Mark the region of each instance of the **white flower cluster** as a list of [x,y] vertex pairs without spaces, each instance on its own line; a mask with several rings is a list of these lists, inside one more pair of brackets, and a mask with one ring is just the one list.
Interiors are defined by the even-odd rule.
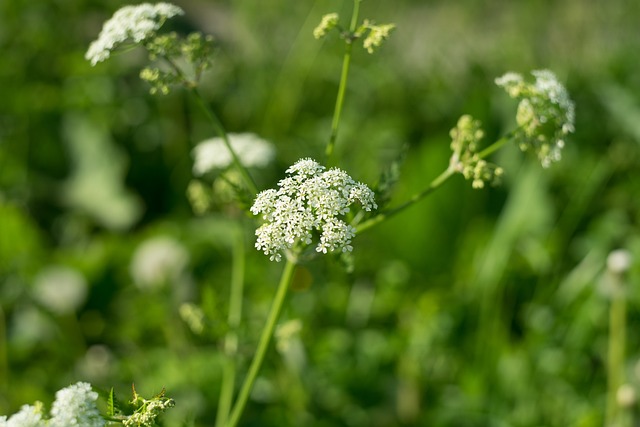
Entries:
[[42,404],[38,402],[34,405],[24,405],[19,412],[9,417],[0,417],[0,427],[103,427],[106,421],[101,417],[96,404],[98,394],[92,390],[89,383],[80,382],[60,390],[56,393],[56,397],[51,410],[51,419],[44,420]]
[[51,413],[50,427],[69,427],[73,426],[86,427],[100,427],[105,425],[105,421],[101,416],[95,403],[98,398],[98,393],[93,391],[90,384],[84,382],[80,382],[60,390],[56,394],[56,398],[52,406]]
[[352,250],[351,240],[355,235],[355,228],[342,219],[350,210],[349,206],[357,201],[366,212],[377,208],[374,198],[374,193],[365,184],[354,181],[347,173],[340,169],[334,168],[328,170],[313,160],[306,158],[298,161],[285,172],[290,175],[278,183],[279,190],[271,189],[259,193],[250,211],[255,215],[262,214],[265,223],[256,230],[257,240],[255,246],[276,261],[280,260],[284,252],[299,244],[308,245],[312,243],[314,230],[320,234],[320,238],[315,251],[324,253],[336,251],[348,252]]
[[519,126],[520,148],[524,151],[532,148],[541,162],[544,168],[561,159],[561,151],[565,144],[564,138],[570,133],[574,132],[575,108],[565,88],[550,70],[539,70],[531,72],[535,79],[535,83],[527,83],[520,74],[510,72],[495,80],[496,85],[504,88],[511,98],[520,99],[516,119]]
[[105,22],[97,40],[91,43],[84,57],[94,65],[109,58],[112,51],[127,41],[137,44],[153,36],[169,17],[185,14],[182,9],[170,3],[160,3],[154,4],[145,3],[135,6],[126,6],[116,11],[112,18]]
[[[275,149],[271,143],[252,133],[240,133],[240,134],[228,133],[229,143],[244,167],[265,167],[275,158]],[[233,163],[233,158],[222,138],[216,137],[201,142],[193,149],[192,154],[194,158],[193,175],[200,176],[217,169],[224,169]]]
[[35,405],[23,405],[20,410],[20,411],[8,418],[5,416],[0,417],[0,427],[43,427],[45,423],[42,417],[42,408],[40,403]]

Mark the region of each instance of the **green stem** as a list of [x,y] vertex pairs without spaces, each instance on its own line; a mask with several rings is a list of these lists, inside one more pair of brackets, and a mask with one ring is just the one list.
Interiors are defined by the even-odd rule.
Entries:
[[196,100],[198,105],[205,114],[213,126],[216,131],[221,137],[226,147],[231,154],[235,166],[239,170],[247,188],[251,191],[253,195],[258,193],[257,187],[252,177],[242,163],[234,149],[232,147],[227,133],[218,117],[211,109],[195,87],[191,87],[190,91]]
[[235,358],[237,353],[238,341],[238,335],[237,331],[241,321],[244,280],[244,274],[246,261],[243,229],[240,227],[237,233],[233,248],[232,263],[232,267],[228,321],[229,330],[225,337],[224,349],[225,353],[225,359],[223,368],[221,389],[215,426],[222,427],[226,424],[230,413],[235,383],[236,371],[236,367]]
[[205,114],[213,126],[217,133],[221,136],[226,147],[229,151],[232,157],[233,163],[240,172],[245,184],[254,196],[258,191],[255,182],[247,170],[242,163],[234,149],[233,149],[229,140],[228,135],[222,123],[206,102],[197,89],[197,82],[192,81],[187,77],[183,71],[171,57],[165,55],[163,58],[181,79],[185,87],[187,87],[196,100],[198,105]]
[[226,427],[236,427],[247,403],[249,396],[254,384],[263,362],[277,322],[281,312],[288,288],[292,280],[296,264],[295,260],[287,258],[287,260],[265,325],[260,338],[257,350],[252,361],[246,378],[242,386]]
[[610,304],[609,335],[608,350],[607,373],[607,390],[605,427],[621,426],[621,420],[622,412],[617,400],[617,393],[624,380],[624,364],[626,341],[626,299],[624,293],[623,278],[617,274],[612,274],[611,285],[612,283],[612,295]]
[[383,212],[356,226],[356,234],[358,234],[369,229],[378,224],[403,211],[437,189],[453,175],[455,171],[449,168],[442,173],[430,183],[428,187],[422,191],[414,195],[408,200],[399,206],[390,210]]
[[343,60],[341,76],[332,120],[331,133],[328,144],[327,143],[325,154],[327,158],[327,163],[329,163],[333,154],[335,144],[337,137],[341,114],[344,101],[348,78],[349,69],[351,58],[351,54],[353,43],[352,35],[353,35],[356,29],[359,11],[359,7],[361,0],[354,0],[354,4],[349,31],[348,37],[346,40],[346,46]]
[[[456,173],[456,170],[450,166],[431,182],[428,187],[420,192],[415,194],[408,200],[399,206],[381,213],[360,224],[356,225],[356,233],[358,234],[369,229],[382,222],[392,217],[405,210],[437,189],[445,183],[452,175]],[[482,159],[499,149],[511,139],[515,133],[514,130],[498,140],[477,155]]]
[[[7,389],[9,382],[9,376],[7,348],[7,339],[6,328],[5,315],[4,311],[0,305],[0,391],[3,393],[1,394],[6,396]],[[5,401],[0,403],[6,403]]]

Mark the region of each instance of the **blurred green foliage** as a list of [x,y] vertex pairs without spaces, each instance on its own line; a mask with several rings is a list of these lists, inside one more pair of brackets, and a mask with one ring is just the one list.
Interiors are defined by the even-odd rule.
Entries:
[[[603,423],[608,302],[600,284],[607,254],[616,247],[629,249],[637,262],[629,274],[628,383],[640,387],[639,303],[640,259],[640,40],[637,23],[640,3],[623,0],[511,1],[362,1],[362,16],[398,25],[389,42],[375,56],[356,48],[337,153],[341,166],[357,179],[374,184],[383,168],[404,153],[400,184],[393,200],[400,201],[429,182],[448,165],[448,131],[464,112],[484,121],[489,141],[512,129],[515,106],[492,81],[506,71],[555,70],[576,102],[577,127],[560,163],[545,171],[512,146],[496,154],[506,173],[502,188],[476,191],[458,176],[426,201],[355,240],[355,272],[344,273],[337,262],[319,258],[299,268],[283,321],[299,318],[302,330],[271,351],[241,425],[378,426],[409,425],[450,426],[599,426]],[[110,0],[0,1],[0,413],[11,413],[37,399],[49,404],[55,390],[82,379],[124,395],[133,381],[142,394],[151,395],[165,387],[177,406],[167,414],[166,425],[212,425],[219,390],[222,340],[224,336],[234,223],[224,212],[196,219],[184,194],[191,175],[190,146],[214,134],[183,91],[154,97],[136,75],[145,58],[133,51],[93,68],[82,56],[106,19],[125,2]],[[182,32],[197,30],[214,35],[220,45],[213,69],[205,75],[202,90],[231,132],[252,131],[276,143],[279,163],[261,178],[260,188],[272,188],[287,166],[302,156],[320,157],[328,135],[343,47],[334,36],[318,43],[311,34],[324,12],[350,13],[350,1],[207,1],[176,1],[187,12],[171,29]],[[243,372],[257,342],[281,267],[254,250],[249,254],[240,365]],[[189,253],[183,267],[156,286],[138,286],[131,264],[137,247],[153,237],[169,237]],[[62,312],[38,295],[44,272],[54,266],[79,272],[87,292],[74,308]],[[182,302],[198,303],[206,316],[206,334],[195,336],[177,314]]]

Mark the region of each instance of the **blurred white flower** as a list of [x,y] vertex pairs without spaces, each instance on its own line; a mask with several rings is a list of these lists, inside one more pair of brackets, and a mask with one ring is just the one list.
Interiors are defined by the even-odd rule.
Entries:
[[622,274],[629,270],[631,266],[632,262],[632,257],[630,252],[626,250],[622,249],[612,251],[607,258],[607,267],[612,273],[617,274]]
[[282,253],[299,244],[308,245],[312,243],[314,231],[320,233],[320,239],[315,251],[324,253],[337,251],[348,252],[352,250],[350,243],[355,234],[355,228],[342,219],[350,210],[349,206],[355,202],[359,202],[364,210],[369,211],[377,208],[374,198],[374,193],[365,184],[354,181],[346,172],[337,168],[327,170],[312,159],[301,159],[285,172],[290,175],[278,182],[279,190],[271,189],[259,193],[250,211],[255,215],[262,214],[265,223],[256,230],[257,240],[255,246],[269,256],[271,260],[280,261]]
[[8,418],[6,416],[0,417],[0,427],[45,427],[45,422],[42,417],[42,405],[38,403],[35,405],[23,405],[20,410],[20,411]]
[[[269,142],[252,133],[241,133],[239,134],[229,133],[228,136],[230,144],[240,161],[244,167],[265,167],[275,158],[275,147]],[[216,137],[201,142],[193,149],[192,154],[194,158],[193,174],[197,176],[201,176],[213,170],[220,169],[225,169],[233,163],[232,156],[221,137]]]
[[97,40],[91,43],[85,57],[94,65],[109,58],[111,52],[124,43],[129,41],[135,44],[142,42],[154,35],[167,19],[184,13],[182,9],[170,3],[160,3],[154,4],[145,3],[135,6],[125,6],[115,12],[112,18],[105,22]]
[[83,275],[74,269],[62,266],[51,266],[42,270],[35,278],[33,290],[33,297],[40,303],[54,313],[60,315],[68,314],[73,312],[81,306],[86,300],[88,289],[86,281]]
[[130,272],[136,285],[143,289],[151,289],[160,287],[170,281],[178,278],[185,268],[189,261],[189,254],[185,247],[173,238],[165,236],[151,238],[139,245],[134,254],[130,266]]
[[93,391],[90,384],[83,382],[79,382],[75,384],[60,390],[56,394],[56,398],[52,406],[51,413],[51,419],[47,425],[51,427],[69,427],[73,426],[90,427],[101,427],[105,425],[105,421],[101,416],[97,407],[96,402],[99,394]]

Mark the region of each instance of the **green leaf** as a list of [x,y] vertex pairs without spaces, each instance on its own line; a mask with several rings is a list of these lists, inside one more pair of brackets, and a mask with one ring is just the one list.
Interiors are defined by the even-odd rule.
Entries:
[[115,409],[114,401],[115,399],[113,386],[110,390],[107,403],[108,407],[107,408],[107,415],[112,418],[115,414]]

